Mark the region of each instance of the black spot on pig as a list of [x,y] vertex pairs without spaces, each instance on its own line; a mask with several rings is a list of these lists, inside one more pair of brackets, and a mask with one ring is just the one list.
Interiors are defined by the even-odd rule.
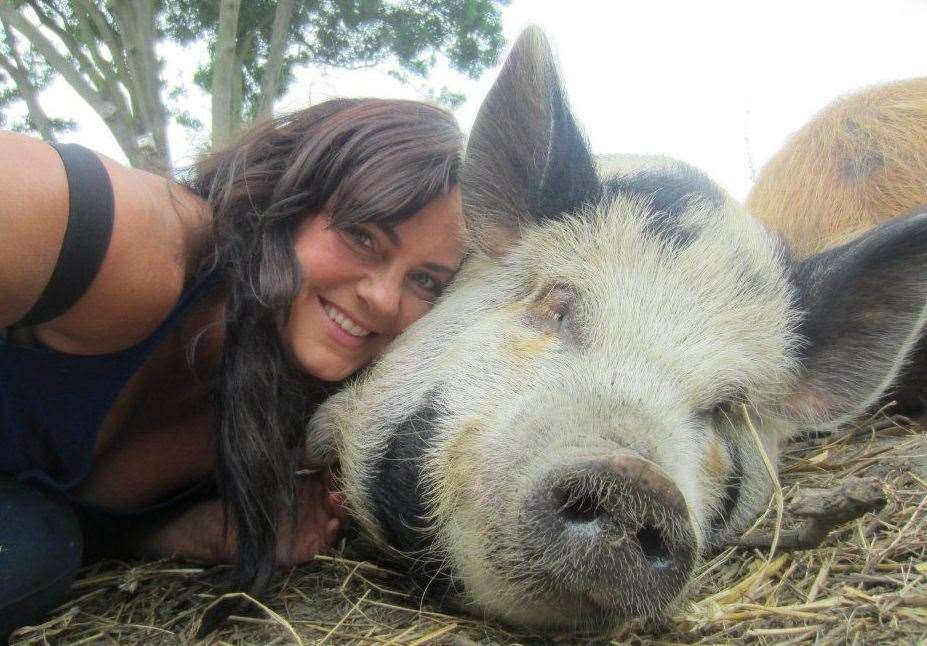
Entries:
[[427,526],[429,514],[422,495],[422,460],[433,439],[435,424],[444,411],[437,406],[435,394],[426,397],[424,403],[395,428],[385,453],[375,467],[368,485],[372,510],[384,535],[392,546],[404,552],[410,552],[412,556],[427,549],[431,541]]
[[703,205],[711,209],[720,209],[725,204],[725,196],[719,187],[709,178],[695,168],[681,164],[673,169],[644,171],[626,176],[613,176],[605,182],[605,198],[620,196],[642,199],[649,205],[646,225],[649,231],[679,249],[686,247],[696,239],[700,232],[698,227],[682,222],[686,210],[694,206]]
[[720,436],[721,444],[725,447],[731,466],[731,470],[726,482],[723,506],[711,521],[710,526],[711,536],[718,536],[730,519],[740,497],[742,484],[744,477],[743,459],[738,444],[729,438]]

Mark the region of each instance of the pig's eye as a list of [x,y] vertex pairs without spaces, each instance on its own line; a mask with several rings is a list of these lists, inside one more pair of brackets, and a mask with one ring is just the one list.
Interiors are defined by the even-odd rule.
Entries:
[[557,284],[552,286],[544,292],[534,306],[531,322],[544,331],[558,333],[562,331],[569,321],[575,304],[576,296],[574,289],[564,285]]
[[711,410],[711,415],[712,423],[716,426],[720,425],[725,419],[729,418],[734,405],[731,400],[716,403]]
[[732,396],[726,397],[717,401],[713,405],[700,410],[696,413],[698,417],[708,423],[716,427],[737,414],[737,409],[744,400],[742,396],[739,394]]

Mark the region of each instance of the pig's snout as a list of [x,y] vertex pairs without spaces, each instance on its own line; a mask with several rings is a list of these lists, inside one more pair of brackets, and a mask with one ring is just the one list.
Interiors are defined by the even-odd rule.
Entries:
[[[555,485],[550,500],[564,525],[564,532],[593,537],[598,535],[605,540],[620,538],[628,550],[638,550],[648,566],[658,570],[672,568],[678,561],[676,548],[680,547],[672,535],[679,519],[674,516],[685,516],[686,506],[682,494],[654,463],[628,454],[589,464],[587,473],[571,474],[560,485]],[[684,549],[685,557],[692,550]]]
[[529,503],[527,531],[534,534],[525,538],[546,580],[544,587],[555,592],[563,600],[585,606],[591,604],[597,612],[650,616],[656,615],[681,592],[689,578],[696,555],[696,545],[684,498],[679,490],[659,466],[637,455],[624,453],[607,457],[588,459],[555,468],[535,490]]

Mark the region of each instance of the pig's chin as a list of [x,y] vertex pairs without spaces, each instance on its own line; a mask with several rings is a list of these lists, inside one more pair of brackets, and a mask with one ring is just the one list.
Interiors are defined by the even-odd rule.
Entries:
[[658,575],[630,566],[623,570],[624,577],[609,577],[612,581],[595,583],[561,573],[533,570],[531,576],[516,580],[510,576],[484,577],[480,580],[469,582],[464,578],[457,587],[471,593],[470,610],[516,625],[528,625],[543,629],[590,630],[609,628],[627,620],[653,621],[664,617],[684,596],[691,573],[691,568]]
[[542,592],[524,590],[523,595],[514,595],[510,582],[499,582],[500,587],[495,595],[486,588],[475,599],[466,594],[443,600],[449,609],[458,609],[517,627],[532,627],[539,630],[598,631],[611,629],[628,620],[634,620],[646,623],[663,618],[678,602],[679,596],[673,599],[657,600],[651,597],[640,598],[631,603],[623,594],[612,594],[605,590],[584,592],[557,590],[553,586]]

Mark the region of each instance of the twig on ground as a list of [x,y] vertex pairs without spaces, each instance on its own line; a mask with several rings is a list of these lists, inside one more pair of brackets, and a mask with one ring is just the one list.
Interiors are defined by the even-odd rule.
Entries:
[[[806,489],[800,490],[790,509],[791,513],[806,520],[796,529],[782,531],[778,543],[779,548],[786,550],[809,550],[818,547],[832,530],[867,513],[880,510],[886,503],[886,497],[879,483],[875,478],[852,477],[847,479],[836,489]],[[761,549],[770,547],[776,538],[772,534],[754,534],[736,539],[731,544],[741,547]]]

